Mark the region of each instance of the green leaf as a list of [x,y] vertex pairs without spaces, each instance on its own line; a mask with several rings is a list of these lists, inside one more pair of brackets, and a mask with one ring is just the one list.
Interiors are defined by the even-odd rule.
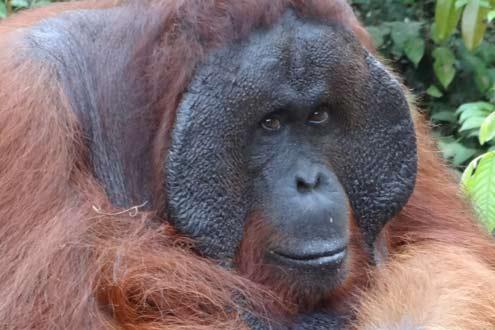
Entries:
[[489,10],[491,7],[490,0],[480,0],[480,7],[484,8],[488,8]]
[[489,23],[493,20],[495,19],[495,10],[493,10],[489,12],[488,11],[487,18],[488,23]]
[[404,48],[404,52],[406,55],[416,67],[420,62],[424,55],[425,51],[425,43],[423,39],[419,38],[412,38],[407,41],[406,42]]
[[5,4],[2,0],[2,2],[0,2],[0,18],[4,18],[7,17],[7,9]]
[[440,121],[443,122],[447,122],[452,124],[456,124],[457,122],[457,116],[456,116],[454,111],[450,111],[446,110],[445,111],[441,111],[437,112],[434,113],[430,116],[431,120],[438,122]]
[[469,3],[469,0],[457,0],[455,5],[456,7],[456,8],[460,9]]
[[460,165],[464,163],[470,159],[478,153],[478,149],[467,148],[461,143],[451,138],[440,138],[438,144],[441,151],[445,159],[450,159],[454,165]]
[[481,146],[482,145],[491,140],[495,138],[495,112],[493,112],[485,119],[480,128],[480,133],[479,138]]
[[[467,103],[460,106],[456,113],[460,114],[459,121],[461,125],[458,132],[468,132],[467,138],[468,137],[479,137],[479,130],[481,126],[487,117],[495,110],[495,106],[489,103],[485,102],[474,102],[472,103]],[[475,129],[477,131],[469,132],[467,131],[473,130]]]
[[456,111],[457,114],[460,114],[460,118],[459,120],[461,123],[471,117],[481,117],[486,118],[491,112],[495,111],[495,105],[487,102],[473,102],[469,103],[466,103],[460,106]]
[[489,9],[484,6],[482,0],[471,0],[465,8],[463,13],[462,22],[462,34],[464,42],[467,48],[471,51],[475,49],[480,45],[483,40],[484,35],[487,26],[485,20],[489,11]]
[[445,47],[439,47],[434,50],[432,55],[435,59],[434,64],[434,71],[436,76],[444,88],[446,90],[453,80],[456,74],[455,63],[455,56],[453,52],[449,49]]
[[29,2],[26,0],[12,0],[12,6],[18,8],[29,8]]
[[479,129],[481,126],[485,119],[484,117],[468,117],[463,123],[459,129],[459,132],[462,132],[467,131],[473,129]]
[[31,4],[33,5],[30,6],[35,7],[40,7],[45,6],[52,3],[50,0],[38,0]]
[[442,42],[448,39],[455,31],[460,18],[462,12],[461,8],[456,6],[458,1],[452,0],[436,0],[435,19],[435,27],[433,32],[435,35],[434,39],[438,42]]
[[474,139],[479,140],[479,129],[474,129],[476,130],[471,130],[465,135],[464,136],[465,133],[461,134],[463,135],[463,137],[470,139],[468,138],[476,138]]
[[392,21],[394,22],[390,22],[384,23],[381,25],[387,27],[390,31],[391,38],[392,42],[392,46],[390,52],[395,58],[399,58],[406,53],[405,52],[406,44],[412,39],[423,39],[420,34],[422,25],[422,23],[416,22]]
[[487,64],[495,60],[495,54],[490,54],[494,50],[486,43],[482,43],[482,45],[475,54],[468,52],[462,52],[462,58],[463,64],[473,71],[474,75],[474,80],[479,91],[483,94],[492,86],[495,81],[491,76],[490,70],[487,66]]
[[420,33],[422,24],[419,22],[392,22],[387,24],[390,29],[392,39],[394,43],[398,48],[403,49],[405,48],[406,44],[410,39],[417,38],[421,37]]
[[[426,91],[426,93],[430,96],[435,98],[439,98],[443,96],[443,94],[441,90],[436,86],[435,85],[431,85]],[[451,112],[450,110],[449,112]]]
[[384,26],[369,26],[371,27],[367,27],[367,29],[369,33],[372,37],[373,38],[374,46],[377,48],[379,48],[384,44],[385,38],[389,33],[390,35],[390,30],[388,27]]
[[462,177],[461,182],[463,189],[471,200],[475,209],[483,222],[485,223],[491,233],[495,228],[495,152],[489,152],[472,161],[466,169]]
[[485,111],[478,109],[471,109],[462,113],[459,118],[459,123],[463,123],[470,118],[481,118],[483,121],[489,114],[489,113]]

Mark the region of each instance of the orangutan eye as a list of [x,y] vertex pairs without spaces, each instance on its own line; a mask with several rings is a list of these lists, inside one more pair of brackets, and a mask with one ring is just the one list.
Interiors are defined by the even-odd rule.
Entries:
[[260,124],[263,129],[269,131],[276,131],[280,129],[282,125],[280,120],[278,118],[274,117],[267,117],[263,119]]
[[317,110],[319,111],[315,111],[308,116],[307,121],[308,124],[317,125],[323,124],[324,123],[328,120],[329,116],[329,115],[328,111],[322,110]]

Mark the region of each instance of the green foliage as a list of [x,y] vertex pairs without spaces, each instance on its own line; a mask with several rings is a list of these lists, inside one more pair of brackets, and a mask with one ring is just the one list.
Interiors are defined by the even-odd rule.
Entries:
[[0,19],[4,18],[13,13],[19,10],[43,6],[53,2],[61,2],[64,0],[0,0]]
[[465,190],[472,199],[477,210],[490,229],[495,229],[495,158],[493,151],[495,151],[495,35],[494,31],[495,11],[495,0],[426,0],[422,1],[402,0],[355,0],[351,2],[359,13],[363,22],[370,27],[370,31],[376,45],[386,58],[392,59],[395,65],[406,79],[406,84],[414,89],[432,121],[436,124],[436,134],[439,139],[439,146],[444,156],[461,171],[467,166],[463,176]]
[[[487,26],[487,18],[488,13],[492,8],[490,1],[484,0],[471,0],[469,1],[462,1],[462,3],[467,2],[463,12],[462,25],[462,35],[466,46],[471,51],[479,47],[483,39]],[[495,8],[495,2],[493,2],[493,8]]]
[[6,4],[2,1],[0,1],[0,19],[6,17],[8,13]]
[[486,117],[481,125],[479,135],[480,144],[482,145],[486,143],[495,139],[495,108],[492,113],[487,117]]
[[[402,0],[353,0],[352,4],[369,30],[376,44],[385,57],[392,59],[395,66],[405,76],[406,84],[414,89],[422,102],[421,107],[425,109],[437,127],[441,142],[442,150],[460,171],[474,158],[488,151],[493,145],[492,140],[481,143],[479,139],[480,118],[459,118],[461,111],[456,114],[456,109],[466,103],[482,102],[491,103],[495,102],[495,35],[493,31],[493,20],[495,20],[495,0],[426,0],[422,1]],[[470,157],[464,157],[473,150],[477,151]]]
[[447,0],[437,0],[436,4],[435,15],[435,22],[432,26],[432,36],[434,40],[438,43],[445,42],[456,30],[462,12],[458,5],[457,7],[455,1]]
[[467,194],[471,199],[480,218],[483,219],[489,230],[494,232],[495,228],[495,152],[491,151],[475,159],[466,169],[462,178],[462,185]]
[[456,74],[456,67],[455,69],[456,59],[454,53],[450,49],[446,47],[439,47],[434,49],[432,55],[435,60],[433,66],[435,74],[444,89],[447,89],[453,80]]

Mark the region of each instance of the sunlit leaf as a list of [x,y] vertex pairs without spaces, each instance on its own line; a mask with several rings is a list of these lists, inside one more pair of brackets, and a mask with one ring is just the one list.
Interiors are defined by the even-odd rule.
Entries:
[[461,8],[456,6],[456,0],[436,0],[435,19],[435,26],[434,30],[435,38],[438,42],[442,42],[448,39],[455,31],[460,18],[462,12]]
[[495,18],[495,10],[491,10],[493,11],[488,12],[487,17],[487,21],[490,22],[494,20]]
[[469,103],[466,103],[460,106],[455,112],[460,115],[459,121],[462,123],[466,120],[471,117],[481,117],[486,118],[491,112],[495,111],[495,105],[487,102],[473,102]]
[[483,40],[484,35],[487,26],[485,21],[490,8],[485,7],[482,0],[471,0],[467,5],[464,10],[462,20],[462,34],[464,42],[467,48],[472,51],[480,45]]
[[495,112],[494,112],[488,116],[483,122],[480,128],[479,140],[481,145],[495,138]]
[[495,152],[489,152],[472,161],[464,172],[461,180],[463,189],[471,200],[477,212],[481,219],[486,225],[491,233],[495,228]]
[[464,121],[459,129],[459,132],[462,132],[467,131],[473,129],[479,129],[484,121],[486,119],[483,117],[469,117]]

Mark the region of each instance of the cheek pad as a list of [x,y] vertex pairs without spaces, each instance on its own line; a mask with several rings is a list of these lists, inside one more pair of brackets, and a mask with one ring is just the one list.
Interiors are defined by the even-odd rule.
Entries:
[[[229,136],[229,132],[237,130],[226,122],[216,122],[217,127],[210,127],[211,121],[205,120],[208,115],[208,111],[201,112],[195,104],[198,113],[194,112],[194,120],[188,117],[193,114],[187,111],[180,112],[177,119],[174,137],[169,153],[167,162],[166,181],[167,193],[169,197],[169,217],[177,230],[195,239],[198,251],[206,256],[221,260],[231,260],[242,237],[244,218],[248,211],[246,178],[243,155],[235,151],[242,149],[241,138]],[[181,106],[187,108],[189,102],[203,102],[202,98],[188,95]]]
[[168,197],[169,219],[179,231],[193,238],[197,245],[197,250],[206,256],[229,263],[234,257],[243,235],[245,219],[250,209],[249,195],[249,185],[244,149],[249,140],[247,123],[253,122],[262,104],[261,99],[267,99],[253,94],[254,89],[246,87],[246,83],[236,83],[236,77],[245,75],[247,81],[249,75],[239,71],[231,73],[232,67],[236,67],[238,63],[232,59],[239,59],[242,52],[236,46],[218,52],[199,68],[179,106],[166,166],[166,189]]
[[387,71],[383,65],[371,55],[367,53],[366,62],[369,70],[367,79],[361,86],[361,96],[354,98],[351,105],[352,109],[345,109],[356,114],[354,124],[346,130],[346,134],[333,144],[329,153],[333,154],[332,164],[345,188],[348,194],[357,224],[363,232],[366,243],[371,247],[385,223],[401,210],[408,200],[414,189],[417,171],[417,161],[416,138],[413,122],[407,100],[400,83],[391,75]]

